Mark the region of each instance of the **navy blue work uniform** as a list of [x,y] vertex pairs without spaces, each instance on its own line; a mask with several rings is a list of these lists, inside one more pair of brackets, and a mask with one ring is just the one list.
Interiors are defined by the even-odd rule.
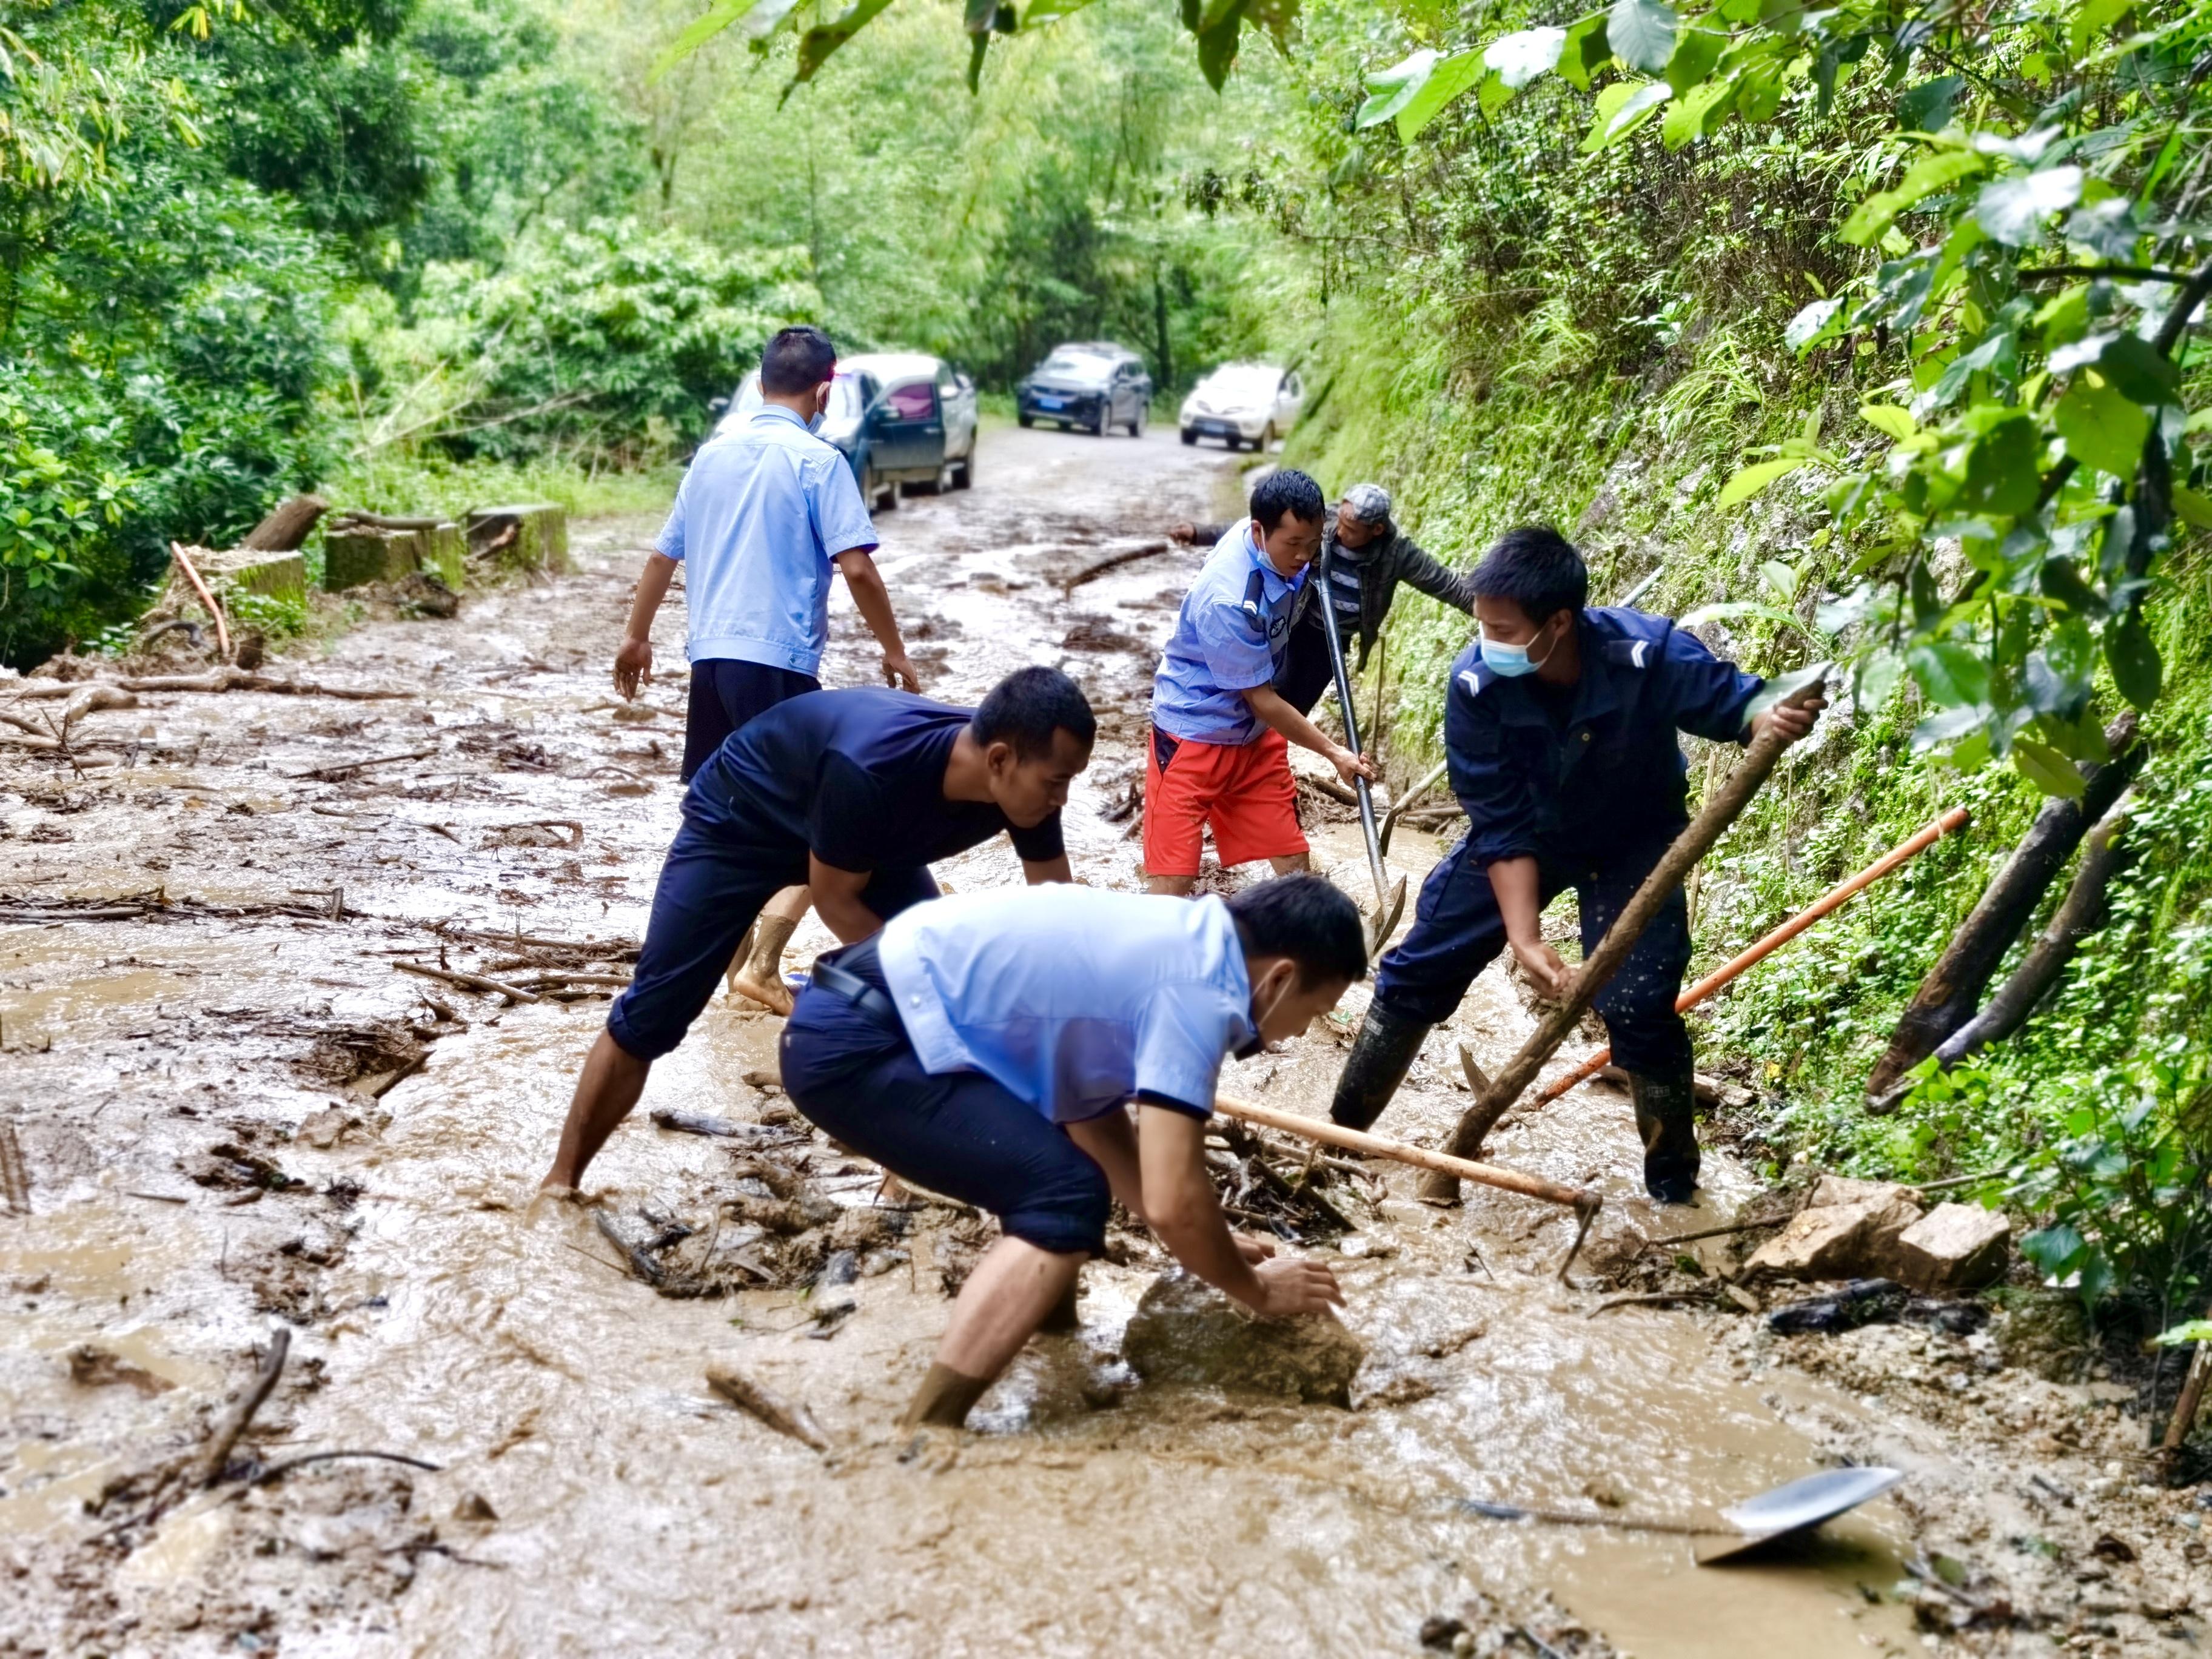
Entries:
[[[1535,676],[1497,677],[1473,644],[1453,663],[1444,722],[1450,781],[1470,828],[1424,882],[1413,927],[1380,963],[1374,1000],[1389,1012],[1428,1025],[1443,1023],[1507,940],[1487,869],[1500,860],[1534,856],[1543,903],[1568,886],[1577,890],[1583,951],[1589,952],[1686,822],[1686,765],[1675,736],[1679,730],[1721,742],[1742,739],[1748,705],[1763,682],[1719,659],[1668,618],[1628,609],[1586,609],[1577,621],[1582,675],[1571,688],[1543,685]],[[1645,1077],[1686,1076],[1692,1063],[1687,1030],[1674,1006],[1691,953],[1686,904],[1678,889],[1596,1000],[1619,1066]]]
[[945,800],[943,779],[957,739],[975,713],[881,687],[809,692],[775,705],[738,730],[695,775],[683,805],[684,820],[662,868],[635,976],[611,1007],[606,1029],[618,1045],[636,1059],[652,1060],[674,1049],[708,1002],[763,905],[779,890],[809,880],[809,853],[836,869],[873,872],[860,900],[884,920],[939,891],[927,866],[1006,832],[1024,862],[1051,861],[1065,852],[1058,812],[1032,829],[1015,828],[994,803]]

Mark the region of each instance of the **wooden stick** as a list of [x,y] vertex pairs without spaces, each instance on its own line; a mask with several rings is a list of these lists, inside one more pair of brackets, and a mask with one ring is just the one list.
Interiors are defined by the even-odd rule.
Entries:
[[1352,1151],[1453,1176],[1571,1208],[1594,1210],[1601,1200],[1598,1194],[1501,1167],[1480,1163],[1345,1127],[1324,1120],[1312,1119],[1226,1097],[1217,1097],[1214,1109],[1224,1115]]
[[291,1332],[281,1324],[271,1330],[270,1343],[253,1384],[219,1422],[208,1450],[198,1466],[191,1484],[197,1488],[213,1486],[226,1468],[231,1451],[277,1382],[287,1360]]
[[392,965],[396,969],[468,988],[503,995],[518,1002],[535,1003],[542,999],[532,991],[483,976],[404,962],[395,962]]
[[182,544],[173,540],[171,546],[173,558],[212,619],[216,630],[219,653],[224,663],[229,663],[233,655],[225,616]]
[[338,763],[286,775],[293,780],[335,781],[365,769],[430,757],[438,752],[438,745],[433,744],[415,750],[378,757],[346,763]]
[[[1679,994],[1675,1006],[1680,1013],[1709,999],[1736,977],[1844,904],[1848,900],[1945,836],[1967,825],[1971,817],[1966,807],[1954,807],[1860,872],[1843,883],[1772,931],[1734,959]],[[1537,1097],[1538,1106],[1554,1100],[1596,1073],[1610,1061],[1612,1050],[1609,1045],[1592,1055],[1564,1077],[1545,1088]]]
[[[2178,1453],[2189,1436],[2209,1384],[2212,1382],[2212,1342],[2197,1343],[2173,1413],[2162,1439],[2160,1450],[2169,1455]],[[2208,1317],[2212,1317],[2212,1310],[2208,1310]]]
[[[1553,1010],[1481,1097],[1462,1115],[1446,1150],[1462,1158],[1479,1152],[1489,1130],[1520,1097],[1556,1049],[1575,1029],[1596,994],[1624,963],[1640,935],[1701,859],[1740,814],[1776,766],[1788,741],[1771,726],[1754,739],[1745,756],[1660,860],[1576,975],[1566,997]],[[1777,706],[1800,707],[1822,694],[1826,678],[1817,676]]]
[[727,1364],[709,1365],[705,1376],[711,1389],[772,1430],[818,1451],[829,1451],[831,1444],[803,1403],[790,1401]]

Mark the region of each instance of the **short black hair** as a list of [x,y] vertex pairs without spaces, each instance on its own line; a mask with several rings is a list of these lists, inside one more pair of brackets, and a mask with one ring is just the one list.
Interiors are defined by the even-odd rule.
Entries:
[[761,386],[764,393],[788,396],[805,392],[833,378],[837,353],[828,335],[817,326],[802,325],[782,328],[770,340],[763,355],[760,369]]
[[1358,911],[1351,898],[1321,876],[1296,872],[1247,887],[1225,900],[1247,955],[1287,957],[1297,964],[1301,989],[1331,981],[1355,981],[1364,977],[1367,967],[1365,938]]
[[1096,719],[1084,693],[1071,678],[1056,669],[1034,665],[1018,670],[998,683],[985,696],[971,720],[970,730],[981,744],[1008,741],[1020,760],[1050,757],[1054,731],[1066,730],[1087,749],[1095,742]]
[[1250,514],[1266,532],[1273,532],[1286,514],[1304,522],[1319,523],[1327,511],[1324,498],[1318,484],[1303,471],[1282,467],[1268,474],[1255,487],[1250,498]]
[[1526,526],[1508,531],[1490,548],[1471,574],[1470,583],[1475,596],[1510,600],[1521,608],[1531,623],[1540,625],[1561,609],[1578,613],[1588,605],[1589,577],[1586,565],[1578,550],[1555,529],[1543,526]]

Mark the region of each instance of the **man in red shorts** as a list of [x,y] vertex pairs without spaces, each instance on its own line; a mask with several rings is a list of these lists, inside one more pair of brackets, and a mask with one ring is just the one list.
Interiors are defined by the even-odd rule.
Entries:
[[1228,528],[1186,596],[1155,677],[1143,848],[1149,891],[1176,896],[1191,893],[1199,873],[1202,833],[1210,827],[1224,867],[1267,859],[1277,875],[1309,868],[1308,843],[1297,822],[1286,746],[1292,741],[1326,757],[1346,781],[1376,775],[1373,763],[1331,740],[1274,690],[1299,592],[1321,544],[1326,507],[1319,486],[1302,472],[1285,468],[1268,476],[1252,492],[1250,517]]

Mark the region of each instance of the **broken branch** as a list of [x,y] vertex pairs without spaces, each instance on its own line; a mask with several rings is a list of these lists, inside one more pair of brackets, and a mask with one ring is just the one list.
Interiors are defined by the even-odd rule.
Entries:
[[404,962],[395,962],[392,965],[398,970],[436,980],[459,987],[505,996],[516,1002],[536,1003],[542,1000],[533,992],[485,976]]

